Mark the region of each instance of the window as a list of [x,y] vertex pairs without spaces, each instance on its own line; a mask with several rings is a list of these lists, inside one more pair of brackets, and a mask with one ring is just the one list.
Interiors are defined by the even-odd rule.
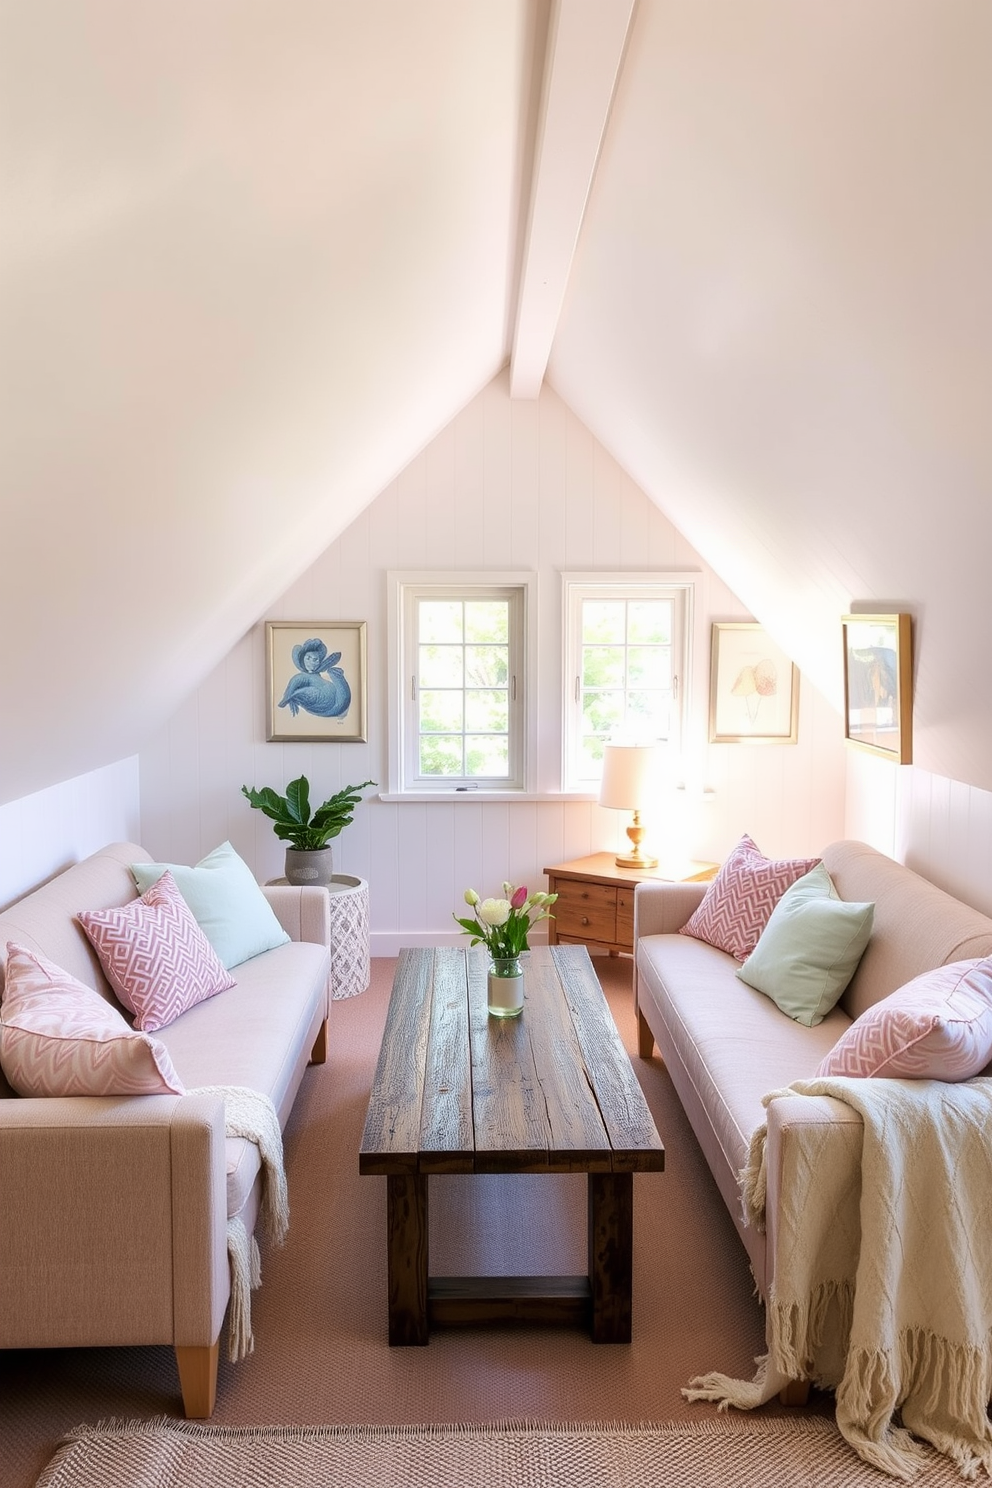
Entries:
[[692,586],[688,579],[645,575],[565,575],[564,579],[565,623],[564,787],[573,790],[596,790],[600,778],[604,744],[610,740],[635,742],[666,738],[677,751],[681,738]]
[[391,755],[391,789],[400,791],[461,790],[523,790],[525,782],[525,645],[528,580],[509,582],[506,575],[391,575],[391,600],[394,612],[396,728]]

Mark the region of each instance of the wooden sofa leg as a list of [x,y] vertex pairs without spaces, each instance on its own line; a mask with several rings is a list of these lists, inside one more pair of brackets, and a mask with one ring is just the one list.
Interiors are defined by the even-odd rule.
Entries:
[[647,1059],[651,1057],[654,1049],[654,1036],[646,1020],[638,1008],[637,1013],[637,1041],[639,1057]]
[[779,1393],[779,1402],[784,1406],[805,1406],[808,1402],[810,1390],[810,1380],[792,1380]]
[[188,1419],[205,1419],[211,1416],[215,1407],[219,1356],[219,1337],[211,1346],[175,1346],[175,1351],[185,1415]]
[[321,1025],[310,1055],[308,1063],[312,1065],[325,1063],[327,1058],[327,1038],[328,1020],[325,1018]]

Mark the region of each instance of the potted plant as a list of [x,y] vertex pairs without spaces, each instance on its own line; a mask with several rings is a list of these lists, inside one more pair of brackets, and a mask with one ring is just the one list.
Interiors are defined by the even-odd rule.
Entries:
[[308,779],[303,775],[289,783],[283,796],[267,786],[259,790],[243,786],[242,791],[252,807],[260,810],[273,821],[276,837],[288,844],[286,851],[285,876],[289,883],[299,885],[331,883],[333,874],[333,840],[353,819],[353,810],[360,800],[360,791],[377,783],[371,780],[339,790],[315,810],[311,811]]

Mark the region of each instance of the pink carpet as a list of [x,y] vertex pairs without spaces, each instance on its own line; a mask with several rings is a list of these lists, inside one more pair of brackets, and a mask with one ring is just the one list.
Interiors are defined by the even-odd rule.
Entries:
[[[636,1058],[629,960],[598,957],[594,961],[667,1149],[665,1173],[635,1176],[634,1341],[628,1346],[596,1346],[578,1329],[485,1329],[436,1332],[425,1349],[390,1349],[386,1342],[385,1267],[385,1179],[358,1177],[357,1152],[395,962],[376,959],[370,991],[332,1006],[329,1063],[308,1071],[285,1137],[292,1221],[285,1248],[263,1252],[263,1286],[253,1299],[256,1353],[238,1366],[222,1362],[214,1424],[228,1426],[527,1421],[697,1421],[713,1408],[687,1405],[678,1392],[690,1376],[714,1368],[746,1376],[763,1347],[763,1314],[755,1299],[746,1258],[657,1054],[649,1063]],[[0,1478],[5,1488],[30,1488],[64,1431],[112,1417],[143,1420],[181,1412],[172,1351],[167,1348],[0,1353]],[[440,1273],[577,1272],[585,1268],[585,1178],[540,1176],[432,1179],[432,1269]],[[813,1410],[829,1416],[833,1402],[819,1398]]]

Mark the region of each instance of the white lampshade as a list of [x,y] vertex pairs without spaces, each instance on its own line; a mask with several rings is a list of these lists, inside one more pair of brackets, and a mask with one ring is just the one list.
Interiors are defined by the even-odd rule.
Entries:
[[649,799],[656,785],[661,763],[661,751],[658,745],[608,745],[604,747],[603,769],[599,794],[599,804],[609,808],[633,811],[635,817],[626,832],[632,843],[632,850],[627,856],[617,855],[615,861],[618,866],[637,868],[649,868],[657,865],[657,859],[644,854],[640,846],[645,830],[640,821],[640,809]]
[[652,779],[656,778],[660,763],[660,750],[658,746],[624,745],[607,744],[604,748],[603,768],[599,794],[599,804],[610,808],[626,810],[638,810],[644,805],[651,792]]

